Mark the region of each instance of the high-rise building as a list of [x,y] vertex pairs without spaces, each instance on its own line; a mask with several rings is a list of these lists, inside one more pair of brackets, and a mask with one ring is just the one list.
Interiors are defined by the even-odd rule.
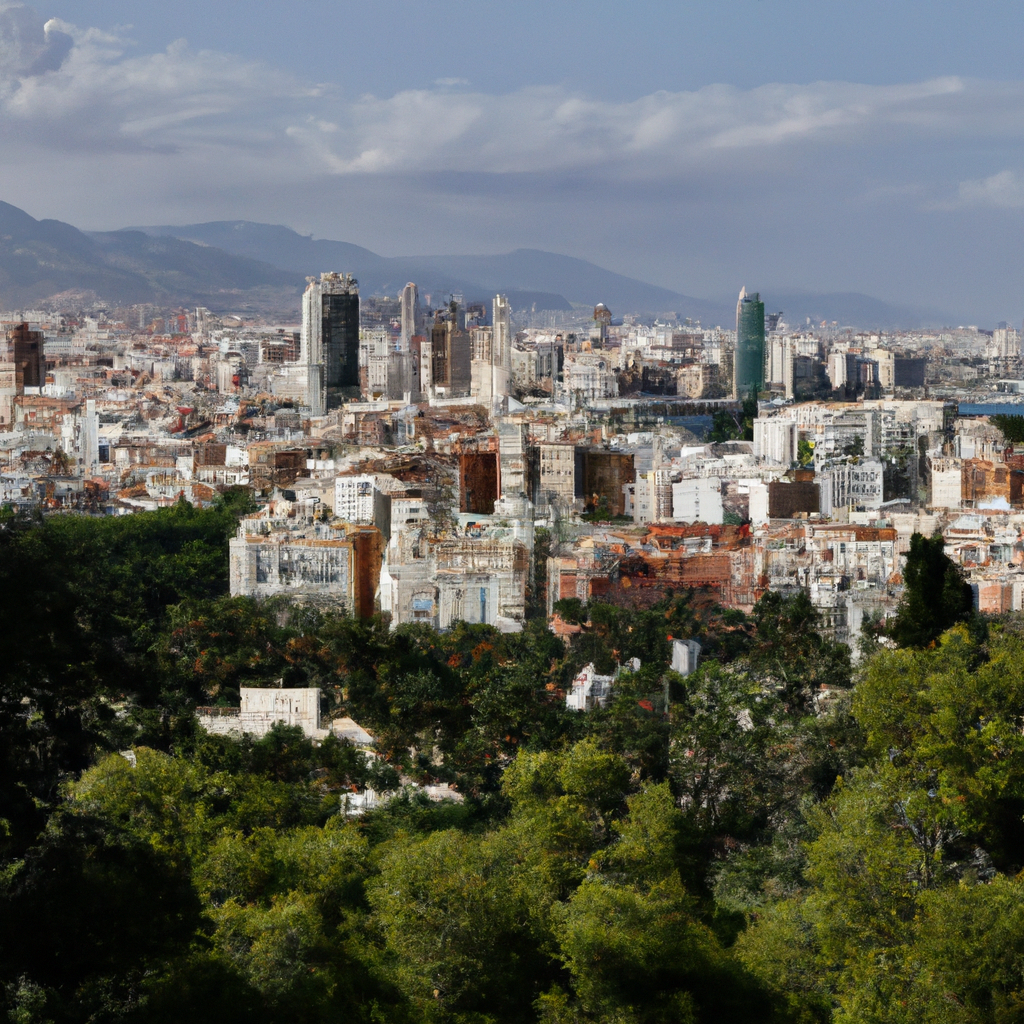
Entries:
[[747,294],[744,286],[739,295],[736,318],[736,339],[734,361],[734,382],[736,398],[741,400],[764,389],[765,379],[765,329],[764,306],[758,293]]
[[418,332],[420,316],[418,289],[415,283],[410,282],[403,288],[401,296],[401,337],[400,346],[402,351],[408,351],[410,346],[410,339]]
[[774,389],[781,388],[784,397],[791,400],[794,396],[794,369],[795,353],[791,335],[772,335],[766,340],[767,372],[766,382]]
[[442,312],[436,311],[430,337],[432,361],[431,378],[432,383],[435,387],[448,388],[450,384],[450,334],[449,321]]
[[321,274],[320,285],[322,300],[322,341],[325,383],[328,388],[350,388],[359,386],[358,358],[359,354],[359,301],[358,284],[352,274],[332,273]]
[[0,344],[0,425],[7,426],[13,422],[16,396],[25,394],[25,389],[41,387],[45,382],[44,334],[40,331],[30,330],[28,323],[21,323],[6,332],[6,344]]
[[352,274],[322,273],[320,279],[309,277],[302,305],[303,317],[300,359],[306,374],[306,402],[316,415],[323,414],[325,389],[359,388],[359,304],[358,283]]
[[472,347],[472,372],[471,395],[486,407],[494,409],[510,394],[512,375],[512,347],[511,310],[507,298],[496,294],[493,303],[492,327],[476,327],[471,331]]
[[465,328],[464,309],[453,299],[450,303],[447,313],[437,312],[431,333],[432,355],[432,381],[435,388],[442,390],[447,397],[469,396],[471,388],[471,338]]
[[81,424],[80,446],[81,458],[84,470],[87,474],[95,472],[99,457],[99,428],[95,399],[86,399],[86,411]]
[[600,348],[605,346],[608,329],[611,325],[612,317],[611,311],[603,302],[599,302],[595,307],[593,315],[594,324],[590,333],[590,339],[593,346]]
[[493,302],[492,317],[491,365],[492,369],[491,394],[492,401],[497,401],[509,395],[511,387],[512,369],[512,346],[511,309],[507,298],[502,295],[496,295]]
[[433,363],[431,339],[421,334],[414,334],[410,340],[410,389],[414,401],[420,401],[428,397],[433,387],[433,378],[432,373]]
[[21,378],[19,382],[22,387],[42,387],[45,383],[44,335],[42,331],[31,330],[28,323],[20,323],[7,332],[8,361],[15,364],[17,372]]
[[325,410],[324,371],[322,335],[322,302],[320,285],[316,278],[310,276],[302,301],[302,325],[300,339],[299,371],[302,375],[303,404],[309,407],[313,416],[322,416]]

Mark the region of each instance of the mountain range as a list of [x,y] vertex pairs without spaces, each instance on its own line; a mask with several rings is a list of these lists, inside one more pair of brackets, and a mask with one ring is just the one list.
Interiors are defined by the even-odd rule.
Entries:
[[303,281],[301,275],[241,256],[169,237],[154,237],[139,231],[92,232],[87,234],[70,225],[56,220],[36,220],[15,206],[0,202],[0,308],[13,309],[31,307],[65,295],[70,303],[78,295],[114,304],[150,303],[169,304],[186,303],[221,307],[253,298],[292,304]]
[[[106,232],[85,232],[57,220],[37,220],[16,207],[0,201],[0,308],[11,310],[36,306],[99,302],[114,304],[204,305],[215,311],[256,309],[295,314],[305,278],[329,269],[355,273],[363,294],[397,295],[410,280],[437,305],[451,292],[461,292],[467,301],[486,301],[497,292],[507,294],[514,309],[563,310],[604,302],[614,313],[676,314],[709,324],[731,325],[735,315],[734,302],[696,298],[615,273],[583,259],[532,249],[518,249],[507,254],[476,256],[440,255],[385,257],[348,242],[314,239],[285,227],[244,221],[221,221],[181,226],[153,226]],[[857,293],[764,293],[768,311],[784,310],[787,323],[833,321],[865,327],[914,327],[951,321],[949,317],[933,311],[897,306]]]

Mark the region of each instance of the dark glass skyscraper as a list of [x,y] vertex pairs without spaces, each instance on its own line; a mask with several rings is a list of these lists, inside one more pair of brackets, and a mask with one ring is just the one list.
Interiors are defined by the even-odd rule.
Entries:
[[748,296],[744,286],[739,295],[736,318],[736,341],[734,359],[734,380],[736,397],[741,400],[764,389],[765,383],[765,329],[764,304],[760,299],[759,292]]
[[351,274],[326,273],[320,279],[322,310],[322,346],[324,369],[324,383],[329,388],[359,387],[359,302],[358,283]]

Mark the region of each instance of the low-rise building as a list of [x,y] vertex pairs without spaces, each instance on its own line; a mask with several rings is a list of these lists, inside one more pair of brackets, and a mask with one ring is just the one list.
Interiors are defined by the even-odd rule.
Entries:
[[240,736],[244,734],[263,737],[277,724],[301,728],[304,734],[313,739],[324,739],[332,730],[322,727],[320,688],[244,687],[240,689],[241,702],[239,707],[209,707],[197,709],[196,717],[200,725],[211,734]]

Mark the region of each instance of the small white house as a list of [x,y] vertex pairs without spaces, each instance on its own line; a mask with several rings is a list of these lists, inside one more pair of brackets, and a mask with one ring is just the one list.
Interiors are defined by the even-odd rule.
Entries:
[[360,748],[370,748],[374,743],[374,737],[350,718],[342,718],[322,726],[320,708],[320,688],[240,687],[241,703],[239,708],[206,707],[197,709],[196,715],[199,723],[211,734],[240,736],[246,734],[261,737],[267,735],[276,723],[300,727],[306,736],[315,740],[322,740],[332,733]]
[[[613,675],[600,675],[596,673],[594,664],[590,663],[583,668],[575,678],[566,696],[566,705],[568,709],[583,711],[598,707],[604,707],[611,693],[614,683],[621,671],[621,666],[617,666]],[[640,658],[631,658],[626,667],[632,671],[637,671],[641,666]]]

